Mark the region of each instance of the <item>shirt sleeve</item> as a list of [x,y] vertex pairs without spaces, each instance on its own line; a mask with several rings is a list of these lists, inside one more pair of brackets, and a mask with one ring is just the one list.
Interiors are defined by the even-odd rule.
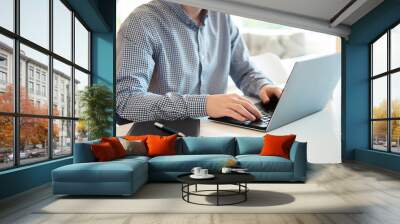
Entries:
[[163,119],[168,120],[181,119],[191,117],[200,117],[207,116],[206,111],[206,99],[207,95],[183,95],[176,93],[168,93],[164,95],[155,94],[148,91],[149,84],[155,67],[155,62],[152,56],[156,54],[154,44],[148,35],[147,30],[139,21],[141,20],[137,18],[134,24],[123,25],[118,36],[117,45],[117,60],[116,101],[116,110],[119,116],[123,118],[134,122]]
[[273,83],[269,78],[258,70],[256,68],[252,62],[251,62],[248,50],[239,32],[239,30],[228,15],[228,19],[230,28],[231,54],[230,75],[238,88],[239,88],[243,91],[245,95],[256,97],[258,97],[259,90],[265,85]]

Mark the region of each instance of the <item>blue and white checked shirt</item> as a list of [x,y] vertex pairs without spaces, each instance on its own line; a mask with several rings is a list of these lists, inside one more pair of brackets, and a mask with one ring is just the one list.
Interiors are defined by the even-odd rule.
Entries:
[[199,26],[187,15],[181,5],[160,0],[155,0],[135,9],[122,25],[118,34],[117,47],[117,83],[116,87],[117,105],[117,112],[122,118],[136,122],[140,121],[164,119],[168,120],[207,116],[206,109],[206,98],[208,94],[220,94],[226,91],[229,74],[235,83],[246,95],[257,96],[261,87],[272,82],[265,75],[257,71],[249,59],[249,54],[236,26],[228,15],[212,11],[208,11],[203,21],[203,25]]

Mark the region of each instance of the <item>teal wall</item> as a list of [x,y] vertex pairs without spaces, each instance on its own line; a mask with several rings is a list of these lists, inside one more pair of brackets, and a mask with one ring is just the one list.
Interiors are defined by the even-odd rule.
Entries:
[[[114,81],[114,60],[115,26],[116,0],[66,0],[83,20],[92,32],[92,36],[91,40],[92,46],[92,50],[91,54],[92,60],[91,69],[93,74],[92,79],[92,83],[102,83],[106,85],[115,92]],[[16,194],[47,183],[51,180],[51,171],[56,168],[62,166],[72,163],[72,157],[62,159],[49,161],[41,163],[0,172],[0,199]],[[109,128],[111,133],[115,134],[115,125]]]
[[400,164],[399,156],[391,155],[389,160],[387,154],[383,155],[379,152],[369,150],[370,133],[369,114],[369,107],[370,103],[369,92],[369,44],[378,36],[384,32],[394,24],[400,22],[400,0],[385,0],[384,2],[352,26],[351,36],[347,40],[343,39],[342,44],[342,60],[343,64],[342,73],[342,156],[344,160],[356,160],[398,171]]

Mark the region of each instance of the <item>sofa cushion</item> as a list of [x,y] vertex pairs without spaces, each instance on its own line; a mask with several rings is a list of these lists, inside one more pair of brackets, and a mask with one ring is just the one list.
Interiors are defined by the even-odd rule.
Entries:
[[218,171],[226,164],[229,159],[236,159],[230,155],[223,155],[209,154],[207,155],[186,155],[164,156],[154,157],[149,160],[149,170],[153,172],[156,171],[160,171],[167,172],[171,171],[178,172],[190,172],[193,167],[202,167],[214,172]]
[[126,156],[126,152],[123,146],[117,137],[104,137],[102,138],[101,139],[102,143],[105,142],[109,143],[112,147],[114,151],[117,158],[122,158]]
[[73,158],[73,162],[76,163],[95,162],[96,160],[96,159],[92,151],[91,150],[91,145],[94,144],[99,144],[100,142],[100,140],[94,140],[92,141],[75,143],[74,153]]
[[263,138],[261,137],[238,137],[236,138],[237,146],[236,151],[236,155],[255,154],[259,154],[263,146]]
[[178,148],[178,154],[192,155],[211,154],[219,154],[234,155],[235,151],[235,139],[232,137],[184,137],[179,141]]
[[247,168],[249,172],[292,172],[293,170],[293,163],[289,160],[281,157],[273,156],[248,155],[239,155],[235,157],[238,161],[241,168]]
[[146,141],[148,150],[147,155],[151,157],[169,155],[175,155],[176,153],[176,142],[177,136],[175,133],[174,135],[166,136],[150,135],[148,136]]
[[267,134],[264,137],[264,144],[262,149],[260,153],[260,155],[265,156],[277,156],[282,157],[288,159],[290,159],[290,150],[292,145],[296,138],[296,135],[292,134],[279,136]]
[[103,142],[98,144],[93,144],[91,145],[91,149],[96,159],[96,161],[102,162],[109,161],[119,158],[116,154],[116,153],[111,144],[107,142]]
[[56,169],[52,171],[53,177],[53,181],[62,182],[131,182],[134,175],[134,173],[147,172],[147,164],[144,160],[138,159],[123,159],[119,160],[104,162],[78,163],[67,165]]

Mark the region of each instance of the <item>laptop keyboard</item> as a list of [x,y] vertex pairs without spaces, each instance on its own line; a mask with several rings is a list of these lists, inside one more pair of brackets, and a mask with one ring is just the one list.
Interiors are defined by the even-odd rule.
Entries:
[[251,120],[245,121],[243,122],[229,117],[213,118],[209,118],[209,119],[217,121],[224,123],[228,123],[240,126],[257,129],[264,131],[267,127],[272,117],[273,111],[274,110],[266,110],[266,109],[262,103],[263,102],[259,102],[254,105],[260,110],[260,111],[262,115],[261,119],[254,121],[249,121]]

